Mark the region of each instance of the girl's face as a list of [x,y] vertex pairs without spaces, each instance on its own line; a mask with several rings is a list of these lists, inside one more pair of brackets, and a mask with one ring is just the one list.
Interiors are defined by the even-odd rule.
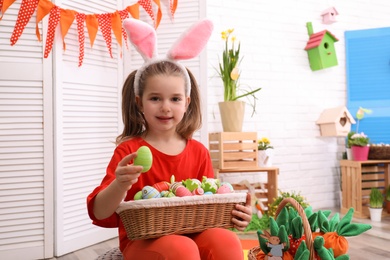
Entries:
[[157,75],[147,79],[142,99],[137,97],[138,104],[148,124],[149,131],[175,131],[177,126],[181,121],[185,113],[190,102],[190,98],[185,96],[185,82],[183,78],[178,76]]

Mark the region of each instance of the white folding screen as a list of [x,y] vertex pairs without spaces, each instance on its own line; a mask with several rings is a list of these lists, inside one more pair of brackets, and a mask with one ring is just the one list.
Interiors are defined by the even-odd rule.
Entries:
[[20,2],[15,2],[8,10],[0,22],[0,253],[1,259],[36,259],[49,257],[53,255],[53,221],[52,199],[53,195],[52,170],[52,149],[51,134],[46,131],[51,128],[51,117],[47,118],[45,109],[50,110],[50,90],[51,84],[44,85],[43,59],[42,43],[38,41],[35,35],[35,22],[31,21],[25,28],[22,36],[14,46],[10,46],[10,40],[20,5]]

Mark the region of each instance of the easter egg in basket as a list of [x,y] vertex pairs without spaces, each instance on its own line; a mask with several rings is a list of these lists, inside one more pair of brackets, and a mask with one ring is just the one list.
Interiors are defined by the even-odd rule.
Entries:
[[145,199],[156,198],[160,198],[161,196],[160,192],[156,189],[151,186],[145,186],[142,190],[142,198]]
[[167,181],[163,181],[156,183],[151,186],[153,187],[159,191],[160,191],[160,192],[169,190],[170,186],[170,183],[166,182]]
[[141,146],[137,151],[137,156],[134,160],[134,165],[141,166],[143,166],[143,170],[142,171],[143,173],[149,171],[152,166],[153,157],[149,147],[145,146]]
[[221,185],[217,190],[217,194],[223,194],[230,193],[232,192],[229,186],[225,184],[223,185]]
[[134,200],[138,200],[142,199],[142,194],[143,194],[142,190],[140,191],[138,191],[134,196]]

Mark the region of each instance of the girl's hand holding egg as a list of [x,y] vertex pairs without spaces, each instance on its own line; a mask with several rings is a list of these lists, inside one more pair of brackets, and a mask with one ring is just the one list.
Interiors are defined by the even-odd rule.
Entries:
[[116,177],[115,181],[119,187],[123,192],[125,192],[130,189],[133,184],[137,182],[142,170],[142,166],[136,166],[132,164],[129,163],[136,158],[136,153],[132,153],[124,157],[119,163],[115,171],[115,177]]

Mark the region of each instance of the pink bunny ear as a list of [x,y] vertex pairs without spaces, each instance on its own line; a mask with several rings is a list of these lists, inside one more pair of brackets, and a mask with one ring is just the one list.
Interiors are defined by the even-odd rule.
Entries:
[[145,61],[149,60],[158,55],[156,50],[157,46],[156,33],[154,28],[150,25],[144,22],[137,19],[132,18],[128,18],[123,20],[123,26],[129,36],[130,41],[141,55]]
[[182,35],[173,45],[169,51],[168,50],[167,57],[170,59],[177,60],[181,60],[190,59],[196,57],[203,49],[207,43],[210,36],[213,30],[213,24],[209,19],[205,19],[195,24],[186,31]]

